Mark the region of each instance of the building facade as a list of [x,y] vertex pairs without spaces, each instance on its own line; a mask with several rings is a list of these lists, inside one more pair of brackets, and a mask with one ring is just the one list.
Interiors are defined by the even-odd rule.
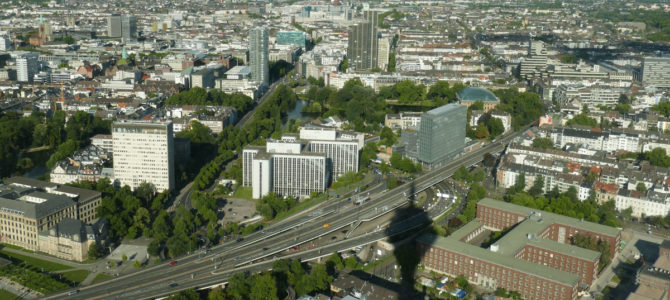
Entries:
[[[519,292],[524,299],[576,299],[580,287],[587,287],[596,280],[599,268],[600,253],[595,251],[571,245],[571,238],[578,235],[586,235],[594,239],[607,242],[611,249],[611,257],[615,257],[620,241],[620,230],[615,228],[545,212],[496,200],[485,198],[477,204],[477,218],[452,234],[445,238],[427,234],[420,237],[417,249],[421,256],[421,260],[426,269],[448,274],[452,276],[464,275],[470,282],[493,290],[500,288]],[[506,229],[510,229],[487,249],[469,242],[486,230],[493,231],[500,231]]]
[[122,23],[121,32],[121,36],[124,41],[129,41],[137,39],[137,21],[136,16],[132,15],[123,15],[121,18],[121,25]]
[[251,73],[251,79],[265,86],[269,86],[270,79],[269,70],[269,64],[268,29],[265,27],[256,27],[251,30],[249,34],[249,50]]
[[115,122],[112,126],[114,178],[122,185],[127,185],[134,189],[144,182],[152,183],[158,191],[169,190],[173,189],[175,183],[173,126],[171,122],[154,122],[133,121],[129,122]]
[[418,160],[430,169],[438,167],[445,163],[448,159],[452,158],[463,150],[465,143],[466,107],[458,104],[449,104],[434,109],[422,114],[418,138]]
[[122,33],[122,18],[120,14],[113,14],[107,17],[107,33],[108,37],[121,37]]
[[277,32],[276,43],[280,45],[298,45],[304,49],[305,49],[306,45],[305,46],[306,37],[305,33],[301,31],[281,31]]
[[378,60],[379,42],[377,25],[378,27],[378,12],[369,10],[364,12],[364,18],[363,22],[353,26],[349,31],[348,40],[347,57],[349,61],[349,68],[356,71],[365,70],[369,70],[378,66]]
[[38,55],[35,53],[29,53],[22,55],[16,59],[17,81],[22,82],[33,82],[34,75],[38,72]]
[[[5,180],[0,185],[0,234],[2,242],[32,250],[50,253],[50,246],[44,242],[43,235],[51,229],[72,220],[90,223],[98,219],[96,215],[96,209],[101,203],[101,193],[89,190],[50,183],[22,177],[13,177]],[[60,251],[60,254],[52,254],[65,259],[81,261],[85,259],[81,251]],[[55,243],[60,246],[64,243]]]
[[642,82],[646,85],[653,85],[657,87],[670,87],[670,57],[644,57],[642,64]]

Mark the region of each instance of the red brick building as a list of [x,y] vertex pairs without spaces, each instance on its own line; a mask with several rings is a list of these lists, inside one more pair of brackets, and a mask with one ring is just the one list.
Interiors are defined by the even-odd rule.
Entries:
[[[599,252],[570,245],[570,238],[578,234],[585,235],[608,242],[614,255],[620,240],[620,230],[615,228],[550,213],[491,199],[483,199],[478,203],[477,218],[446,238],[429,235],[421,236],[418,240],[423,265],[428,269],[454,276],[463,275],[472,283],[494,290],[499,287],[512,291],[517,291],[526,299],[575,299],[580,288],[587,288],[597,277],[600,256]],[[487,249],[467,243],[486,230],[496,231],[510,229],[507,233],[494,243]]]

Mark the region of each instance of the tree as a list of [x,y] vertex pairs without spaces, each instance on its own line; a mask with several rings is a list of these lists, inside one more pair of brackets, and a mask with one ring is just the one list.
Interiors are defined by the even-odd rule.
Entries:
[[336,252],[331,255],[331,257],[330,255],[326,261],[326,266],[329,274],[334,274],[336,270],[337,271],[342,270],[344,267],[344,262],[340,256],[337,252]]
[[537,175],[535,178],[533,185],[529,190],[530,194],[535,197],[543,193],[544,189],[544,179],[542,175]]
[[100,246],[95,242],[89,246],[88,255],[88,257],[92,259],[97,259],[101,258],[104,254]]
[[267,299],[265,300],[279,299],[277,295],[277,289],[275,280],[270,273],[265,273],[261,275],[259,274],[252,275],[252,280],[253,284],[249,295],[251,299]]
[[333,277],[328,274],[325,264],[317,264],[312,267],[310,272],[311,282],[313,282],[315,290],[324,291],[328,290],[329,286],[333,279]]
[[199,300],[200,298],[199,294],[193,289],[186,289],[188,290],[181,291],[178,293],[167,298],[165,299],[174,300]]
[[210,291],[207,297],[208,300],[226,300],[225,295],[222,288],[219,286],[218,286],[215,288],[210,290]]
[[554,148],[554,144],[552,140],[548,138],[534,138],[533,141],[532,146],[538,148],[548,149],[552,149]]
[[477,138],[481,139],[489,137],[490,134],[488,129],[484,123],[480,123],[476,128],[475,135]]
[[135,268],[139,268],[141,267],[141,263],[137,260],[135,260],[133,264],[133,265]]
[[577,64],[578,60],[579,60],[578,57],[572,54],[568,54],[561,56],[560,60],[562,62],[560,63],[571,64]]
[[652,106],[652,110],[654,110],[658,112],[666,117],[670,117],[670,101],[664,101]]
[[642,182],[638,182],[636,186],[636,191],[637,191],[641,192],[646,193],[647,189],[646,185]]
[[659,148],[655,148],[651,151],[645,153],[645,159],[649,161],[652,165],[666,168],[670,167],[670,156],[667,155],[665,149],[658,147]]
[[383,144],[387,146],[387,147],[391,147],[396,142],[397,138],[395,134],[391,128],[384,126],[380,134],[380,138]]
[[630,220],[632,216],[632,207],[629,206],[629,207],[625,209],[620,212],[623,219],[626,220]]
[[501,119],[493,117],[486,121],[486,126],[492,137],[495,137],[503,133],[505,129]]

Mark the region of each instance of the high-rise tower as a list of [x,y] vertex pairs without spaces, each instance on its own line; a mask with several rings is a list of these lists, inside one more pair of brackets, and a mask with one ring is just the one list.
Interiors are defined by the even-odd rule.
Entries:
[[268,86],[270,81],[269,68],[269,59],[268,36],[268,29],[265,27],[258,27],[251,29],[249,35],[249,47],[251,74],[252,80],[259,82],[264,86]]

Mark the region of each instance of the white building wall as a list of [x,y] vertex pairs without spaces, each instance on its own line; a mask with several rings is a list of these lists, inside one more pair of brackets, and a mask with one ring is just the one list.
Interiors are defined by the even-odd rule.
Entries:
[[157,191],[170,190],[174,188],[174,146],[172,122],[115,122],[112,127],[113,145],[114,177],[123,185],[127,185],[134,189],[144,181],[154,184]]

